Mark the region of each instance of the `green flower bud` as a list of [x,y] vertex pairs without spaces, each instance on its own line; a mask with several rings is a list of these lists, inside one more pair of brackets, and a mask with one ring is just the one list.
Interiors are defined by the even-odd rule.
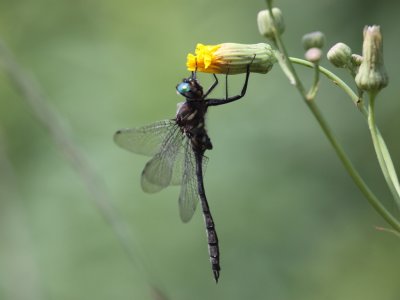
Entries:
[[270,71],[276,59],[271,46],[265,43],[251,44],[225,43],[214,45],[205,45],[198,43],[194,54],[189,53],[187,57],[187,66],[189,71],[193,71],[220,74],[227,74],[231,75],[236,74],[246,73],[249,65],[250,65],[250,72],[260,73],[264,74]]
[[314,47],[315,48],[311,48],[306,51],[305,56],[306,60],[307,60],[313,63],[316,63],[320,61],[322,54],[322,50]]
[[351,66],[351,60],[352,52],[350,47],[343,43],[337,43],[328,51],[327,56],[328,60],[335,66],[339,68],[347,68]]
[[364,29],[363,54],[363,59],[355,79],[358,88],[365,91],[374,92],[378,92],[388,84],[388,76],[384,66],[382,37],[379,26],[373,25],[375,26],[366,26]]
[[361,64],[363,60],[363,57],[360,55],[356,54],[352,54],[351,57],[351,61],[354,66],[359,67]]
[[305,50],[307,50],[311,48],[317,48],[321,49],[323,46],[325,41],[325,37],[323,33],[319,31],[315,31],[317,32],[312,32],[304,35],[302,39],[303,47],[304,45]]
[[263,10],[258,13],[257,20],[259,30],[260,34],[267,38],[274,39],[275,34],[275,30],[280,34],[284,33],[285,27],[285,26],[282,13],[280,9],[278,8],[272,8],[272,13],[274,17],[276,25],[276,28],[274,28],[274,24],[270,14],[270,10]]

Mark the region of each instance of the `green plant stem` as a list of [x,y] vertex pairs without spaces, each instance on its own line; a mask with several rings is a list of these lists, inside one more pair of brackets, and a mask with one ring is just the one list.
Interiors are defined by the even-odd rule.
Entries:
[[[353,102],[362,113],[367,117],[368,113],[364,106],[360,106],[360,99],[354,91],[342,80],[335,74],[327,69],[323,67],[319,66],[319,72],[323,74],[324,75],[338,86],[350,97]],[[297,58],[293,57],[289,57],[289,60],[293,63],[297,64],[311,68],[314,68],[314,64],[302,59]]]
[[382,146],[384,142],[378,131],[375,120],[375,103],[376,93],[371,92],[369,95],[369,99],[368,106],[369,104],[368,115],[368,123],[373,143],[377,157],[386,181],[391,192],[397,204],[400,206],[400,188],[399,188],[397,176],[394,170],[389,169],[391,165],[387,163],[388,158],[388,154]]
[[[313,63],[314,74],[314,78],[313,83],[307,95],[307,99],[309,100],[313,100],[315,97],[318,91],[319,83],[320,76],[319,65],[318,63]],[[289,59],[290,61],[290,58]]]
[[[288,68],[292,74],[294,79],[296,88],[320,125],[325,135],[328,139],[345,168],[357,186],[367,199],[371,205],[396,231],[400,232],[400,222],[394,217],[391,214],[382,204],[379,200],[368,187],[354,167],[344,151],[334,136],[327,123],[318,109],[314,101],[308,101],[306,92],[289,58],[289,56],[280,36],[279,32],[275,31],[275,37],[274,41],[277,47],[280,51],[287,64]],[[272,11],[272,5],[270,1],[267,1],[267,5],[275,27],[276,29],[276,23]]]
[[354,167],[349,158],[348,158],[340,144],[338,143],[320,112],[316,106],[314,101],[306,101],[308,106],[317,120],[322,129],[335,151],[345,168],[357,186],[366,198],[371,205],[392,227],[394,229],[398,232],[400,232],[400,224],[398,220],[385,208],[379,200],[368,187]]
[[[336,75],[323,67],[319,66],[320,72],[342,89],[348,95],[367,121],[378,160],[381,169],[388,186],[398,207],[400,208],[400,188],[398,179],[390,154],[382,136],[376,124],[375,119],[374,104],[375,98],[369,101],[369,110],[366,109],[358,95],[342,80]],[[302,59],[290,57],[291,62],[311,68],[315,65]]]

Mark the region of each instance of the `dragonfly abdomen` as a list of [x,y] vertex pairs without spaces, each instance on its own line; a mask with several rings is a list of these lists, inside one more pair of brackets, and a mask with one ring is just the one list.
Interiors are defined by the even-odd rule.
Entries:
[[211,214],[205,192],[203,180],[203,168],[202,170],[203,153],[195,152],[196,164],[196,174],[198,181],[198,191],[202,208],[206,230],[208,246],[209,256],[214,277],[217,283],[220,273],[220,259],[219,246],[218,239],[213,218]]
[[[205,218],[206,229],[208,244],[208,248],[210,260],[215,279],[217,281],[218,281],[220,269],[220,262],[219,246],[217,234],[216,232],[214,223],[210,212],[209,209],[205,212],[203,208],[204,220]],[[208,204],[207,207],[208,209]]]

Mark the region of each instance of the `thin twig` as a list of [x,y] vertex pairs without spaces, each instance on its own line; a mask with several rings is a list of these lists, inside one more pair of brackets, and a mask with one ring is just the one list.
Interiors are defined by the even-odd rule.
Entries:
[[[38,300],[43,299],[43,292],[41,288],[41,278],[37,263],[35,256],[31,233],[28,226],[23,204],[22,197],[19,192],[18,183],[14,168],[8,156],[6,139],[0,127],[0,179],[3,187],[0,191],[1,206],[3,218],[2,219],[5,232],[9,234],[11,239],[7,243],[11,251],[7,257],[6,261],[3,257],[2,271],[6,272],[8,278],[2,281],[3,287],[2,295],[8,299],[25,299]],[[23,284],[24,288],[21,288],[20,282],[16,282],[15,278],[23,278]]]
[[0,60],[6,73],[15,87],[21,94],[26,102],[32,114],[48,132],[58,149],[65,157],[82,181],[90,194],[92,202],[112,229],[118,240],[127,254],[129,259],[147,281],[151,289],[160,285],[154,282],[154,276],[150,276],[150,269],[146,266],[143,258],[144,254],[134,242],[131,230],[113,205],[103,180],[90,165],[82,152],[67,133],[62,126],[61,118],[55,109],[45,100],[40,88],[34,81],[18,64],[2,41],[0,41]]

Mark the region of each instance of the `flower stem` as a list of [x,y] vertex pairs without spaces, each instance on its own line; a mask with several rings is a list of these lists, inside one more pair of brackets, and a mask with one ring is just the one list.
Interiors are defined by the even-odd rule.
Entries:
[[354,167],[349,158],[348,158],[340,144],[338,143],[327,124],[322,115],[316,106],[314,101],[306,101],[308,106],[317,120],[322,129],[335,151],[345,168],[357,186],[366,198],[371,205],[386,221],[389,224],[398,232],[400,232],[400,223],[382,204],[369,188],[363,180],[360,175]]
[[[359,105],[360,101],[360,99],[354,91],[342,80],[335,74],[327,69],[323,67],[319,66],[319,72],[326,76],[326,77],[332,81],[344,91],[350,97],[353,102],[362,113],[366,116],[368,114],[366,108],[362,109],[362,106]],[[301,59],[293,57],[289,57],[289,60],[293,63],[305,66],[310,68],[314,68],[314,64],[308,61]]]
[[[275,37],[274,41],[281,54],[286,62],[288,68],[292,74],[294,79],[296,88],[320,125],[325,135],[328,139],[345,168],[357,186],[367,199],[372,206],[396,231],[400,232],[400,222],[394,217],[391,214],[382,204],[379,200],[372,192],[365,183],[350,161],[343,149],[339,144],[313,100],[308,100],[306,92],[290,60],[289,56],[279,33],[280,32],[275,31]],[[270,13],[274,24],[276,23],[272,13],[272,5],[270,1],[267,1],[267,6],[271,13]]]
[[376,125],[375,118],[375,101],[376,93],[369,93],[369,97],[370,95],[368,106],[369,104],[368,115],[368,123],[372,139],[377,157],[384,176],[390,190],[399,208],[400,206],[400,188],[398,182],[397,176],[391,161],[390,156],[386,149],[383,139],[379,133]]
[[[393,196],[398,207],[400,208],[400,188],[398,178],[389,152],[382,136],[375,122],[375,112],[374,108],[375,96],[369,102],[369,110],[366,109],[358,95],[342,80],[338,76],[326,69],[320,66],[319,69],[321,73],[331,80],[344,91],[349,95],[353,102],[368,122],[372,139],[380,166],[388,186]],[[290,61],[294,63],[308,67],[313,68],[315,65],[302,59],[290,57]]]
[[[307,99],[309,100],[313,100],[315,98],[318,91],[319,83],[319,78],[320,78],[319,74],[320,72],[318,63],[313,63],[314,73],[314,77],[313,84],[310,89],[307,95]],[[289,59],[290,61],[290,58]]]

